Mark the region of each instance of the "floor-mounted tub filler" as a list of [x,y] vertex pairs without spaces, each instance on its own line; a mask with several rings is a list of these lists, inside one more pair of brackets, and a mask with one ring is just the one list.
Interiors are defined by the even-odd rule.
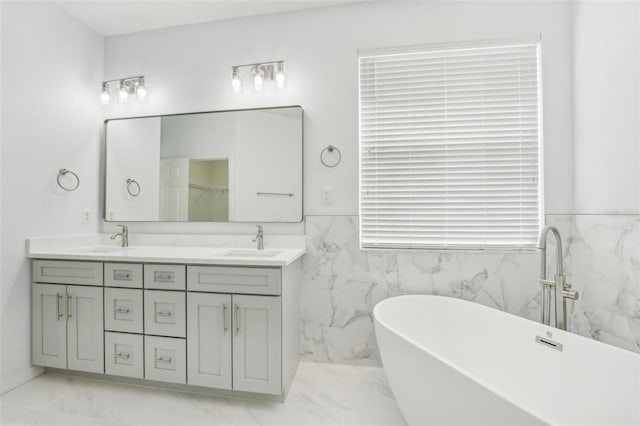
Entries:
[[376,335],[385,372],[400,408],[409,425],[571,425],[640,426],[640,355],[471,302],[448,297],[421,295],[410,295],[387,299],[379,303],[374,310]]

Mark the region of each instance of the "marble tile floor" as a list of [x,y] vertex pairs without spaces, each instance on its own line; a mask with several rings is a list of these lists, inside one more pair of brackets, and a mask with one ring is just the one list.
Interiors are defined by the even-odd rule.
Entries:
[[405,424],[381,368],[372,367],[302,362],[286,401],[282,403],[262,402],[223,398],[111,383],[104,381],[46,373],[0,397],[0,425],[8,425],[213,425],[401,425]]

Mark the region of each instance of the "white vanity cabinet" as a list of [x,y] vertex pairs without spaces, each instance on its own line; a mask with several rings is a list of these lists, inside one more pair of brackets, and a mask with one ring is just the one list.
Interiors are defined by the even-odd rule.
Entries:
[[[299,325],[298,288],[301,277],[301,264],[299,260],[283,266],[161,264],[137,262],[76,262],[53,260],[34,260],[33,309],[33,361],[35,365],[100,373],[136,380],[160,381],[192,390],[232,395],[240,391],[243,396],[262,395],[266,398],[283,399],[292,381],[299,362]],[[104,271],[104,277],[96,276],[99,271]],[[95,286],[82,285],[88,281]],[[44,284],[35,280],[48,280]]]
[[[33,280],[41,280],[45,283],[35,282],[32,286],[32,343],[33,361],[35,365],[98,373],[104,373],[104,347],[103,287],[80,285],[82,284],[102,285],[102,264],[94,262],[77,262],[33,261]],[[95,273],[100,270],[100,277]]]

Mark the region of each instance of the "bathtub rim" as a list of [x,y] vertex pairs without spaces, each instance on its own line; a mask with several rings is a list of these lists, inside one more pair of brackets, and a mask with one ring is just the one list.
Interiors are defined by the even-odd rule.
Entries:
[[375,305],[373,311],[374,322],[383,327],[390,332],[394,333],[413,346],[425,352],[440,362],[482,386],[488,391],[492,393],[517,407],[528,414],[547,424],[551,425],[556,424],[544,415],[533,409],[523,401],[505,394],[505,392],[496,388],[496,386],[489,384],[483,379],[450,361],[444,356],[426,347],[410,337],[405,333],[399,331],[380,318],[380,314],[381,306],[393,303],[398,303],[398,299],[416,298],[425,299],[447,299],[455,304],[463,304],[467,303],[474,304],[477,308],[487,310],[493,310],[510,316],[514,319],[520,322],[528,322],[542,327],[544,331],[552,331],[562,338],[567,337],[571,339],[576,338],[583,339],[588,342],[606,345],[615,352],[619,351],[627,356],[637,357],[640,365],[640,355],[630,351],[585,337],[580,335],[552,327],[497,309],[483,305],[473,301],[448,296],[421,294],[411,294],[407,295],[399,295],[382,300]]

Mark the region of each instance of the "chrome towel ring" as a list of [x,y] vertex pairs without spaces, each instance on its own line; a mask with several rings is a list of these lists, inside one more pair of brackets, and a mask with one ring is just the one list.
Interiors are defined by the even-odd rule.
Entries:
[[129,194],[134,197],[136,197],[140,195],[141,189],[139,183],[135,180],[131,178],[128,178],[126,182],[126,189]]
[[[63,168],[59,170],[57,177],[57,182],[58,184],[63,190],[71,192],[77,190],[80,184],[80,180],[77,174],[72,171],[65,168]],[[66,186],[61,182],[61,178],[67,175],[67,174],[71,174],[75,179],[75,185],[74,185],[70,187]]]
[[[327,167],[331,168],[332,167],[336,167],[341,161],[341,151],[336,147],[332,145],[329,145],[322,150],[320,154],[320,159],[322,164]],[[327,160],[326,157],[330,157],[335,151],[337,154],[337,158]]]

